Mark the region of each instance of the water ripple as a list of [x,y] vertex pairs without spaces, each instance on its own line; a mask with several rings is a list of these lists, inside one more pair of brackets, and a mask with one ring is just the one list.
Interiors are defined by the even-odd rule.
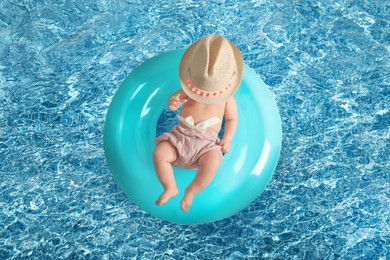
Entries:
[[[57,1],[5,0],[0,2],[0,152],[0,259],[40,258],[77,258],[203,259],[226,258],[318,259],[355,258],[390,259],[390,188],[388,184],[390,163],[389,26],[389,4],[385,1],[262,1],[160,1]],[[157,219],[144,212],[125,196],[112,179],[105,160],[102,142],[104,119],[111,99],[123,79],[146,59],[165,51],[183,47],[209,33],[219,33],[231,40],[240,48],[246,63],[252,67],[269,86],[278,104],[282,119],[284,137],[280,161],[271,183],[258,199],[237,215],[214,223],[196,226],[179,226]],[[167,130],[175,117],[166,113],[157,130],[157,134]]]

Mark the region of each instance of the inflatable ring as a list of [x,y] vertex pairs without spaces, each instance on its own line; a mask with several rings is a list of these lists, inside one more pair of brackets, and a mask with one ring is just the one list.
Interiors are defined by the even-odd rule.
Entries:
[[245,65],[243,78],[240,88],[235,94],[239,116],[237,130],[231,145],[231,151],[225,155],[219,170],[210,185],[195,197],[189,212],[183,213],[180,208],[180,201],[184,194],[185,189],[195,176],[196,170],[189,170],[178,168],[174,168],[175,177],[180,193],[162,206],[156,206],[155,201],[163,191],[163,187],[159,182],[155,172],[152,157],[155,144],[157,122],[162,112],[166,107],[169,96],[180,88],[178,73],[179,63],[184,50],[176,50],[159,55],[148,60],[133,71],[123,82],[114,96],[107,113],[104,131],[104,148],[107,161],[111,172],[116,182],[129,198],[145,211],[161,219],[183,224],[195,224],[212,222],[231,216],[248,206],[264,189],[270,180],[277,164],[281,147],[281,121],[276,104],[266,86],[251,68]]

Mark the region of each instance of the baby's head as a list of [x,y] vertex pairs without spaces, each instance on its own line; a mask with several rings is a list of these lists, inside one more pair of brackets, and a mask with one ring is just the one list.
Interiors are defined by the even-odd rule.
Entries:
[[205,104],[217,104],[225,101],[236,92],[239,86],[243,75],[243,60],[240,52],[236,46],[221,36],[215,34],[211,34],[199,40],[188,47],[182,57],[179,69],[179,76],[181,85],[183,90],[189,97],[197,102]]

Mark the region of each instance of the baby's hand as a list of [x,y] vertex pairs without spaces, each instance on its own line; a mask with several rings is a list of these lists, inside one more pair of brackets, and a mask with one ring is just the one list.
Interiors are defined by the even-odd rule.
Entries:
[[224,153],[228,153],[230,149],[230,140],[228,140],[222,139],[219,143],[219,144],[221,147],[221,151]]
[[180,93],[176,94],[178,95],[173,95],[169,98],[168,103],[168,105],[169,109],[173,110],[177,110],[183,103],[187,102],[187,100],[186,98],[182,99],[180,97]]

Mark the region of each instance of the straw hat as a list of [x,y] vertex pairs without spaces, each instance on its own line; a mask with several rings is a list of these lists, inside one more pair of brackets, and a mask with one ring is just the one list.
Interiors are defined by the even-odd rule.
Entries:
[[243,60],[240,52],[236,46],[221,36],[215,34],[211,34],[199,40],[188,47],[182,57],[179,68],[179,76],[183,91],[192,99],[200,103],[209,104],[216,104],[227,100],[239,87],[243,74]]

